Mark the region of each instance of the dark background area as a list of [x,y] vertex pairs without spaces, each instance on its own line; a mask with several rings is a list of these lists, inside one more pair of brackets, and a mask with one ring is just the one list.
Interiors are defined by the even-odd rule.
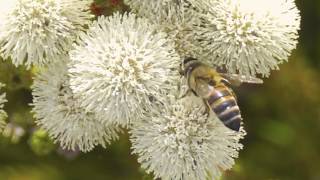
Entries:
[[[299,43],[297,48],[292,54],[288,62],[280,66],[280,71],[273,71],[271,75],[262,86],[245,85],[235,90],[239,97],[239,101],[248,135],[242,142],[244,146],[234,168],[226,172],[222,179],[227,180],[320,180],[320,64],[320,0],[297,0],[297,5],[301,12],[302,20]],[[7,84],[4,90],[7,94],[8,102],[5,107],[12,125],[12,132],[7,132],[6,136],[0,138],[0,179],[21,180],[70,180],[93,179],[131,180],[150,179],[139,167],[135,156],[131,155],[130,144],[127,133],[122,134],[119,140],[106,149],[98,148],[89,153],[68,153],[56,150],[48,143],[38,143],[33,140],[34,136],[33,121],[28,104],[32,101],[29,87],[32,82],[31,73],[23,68],[16,68],[8,61],[0,62],[0,82]],[[95,14],[104,14],[109,15],[114,11],[124,11],[129,9],[116,0],[101,0],[91,7]],[[19,137],[19,128],[25,129],[24,135]],[[40,141],[47,141],[40,137]]]

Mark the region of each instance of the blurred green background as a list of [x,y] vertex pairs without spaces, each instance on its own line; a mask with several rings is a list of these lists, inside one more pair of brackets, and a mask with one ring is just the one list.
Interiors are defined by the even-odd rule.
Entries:
[[[274,71],[269,79],[266,79],[263,86],[245,85],[235,90],[239,97],[239,102],[245,121],[245,127],[248,133],[243,142],[245,148],[241,151],[235,167],[230,171],[226,172],[222,179],[227,180],[320,180],[320,68],[320,0],[297,0],[297,5],[301,11],[302,21],[298,48],[294,51],[288,63],[281,65],[279,71]],[[143,173],[138,164],[135,156],[130,154],[130,143],[128,139],[128,134],[122,134],[120,140],[115,142],[107,149],[97,148],[92,152],[85,154],[74,152],[63,152],[52,145],[43,132],[33,129],[33,122],[28,105],[32,100],[29,87],[32,82],[31,73],[22,68],[15,68],[8,61],[4,62],[0,61],[0,82],[7,84],[3,90],[7,93],[8,102],[4,108],[8,112],[11,125],[0,139],[0,180],[80,180],[85,179],[100,180],[131,180],[150,179],[151,177]],[[116,0],[99,0],[92,7],[92,11],[98,15],[105,14],[109,15],[114,11],[125,11],[129,8],[124,7],[123,3]]]

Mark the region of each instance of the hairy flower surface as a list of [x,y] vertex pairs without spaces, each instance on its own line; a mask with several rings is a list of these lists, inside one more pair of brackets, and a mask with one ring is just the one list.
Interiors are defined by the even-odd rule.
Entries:
[[144,16],[148,17],[149,15],[158,14],[158,15],[165,11],[171,10],[174,9],[179,9],[184,1],[185,0],[124,0],[125,3],[130,6],[130,8],[138,14]]
[[[0,133],[2,132],[6,124],[5,121],[6,117],[7,119],[7,115],[6,113],[3,109],[5,101],[6,103],[7,101],[5,97],[5,94],[4,93],[0,95]],[[0,83],[0,90],[4,85]]]
[[160,30],[167,33],[175,42],[175,48],[181,57],[191,56],[195,56],[194,50],[198,52],[201,50],[194,40],[189,36],[192,36],[192,25],[199,24],[200,19],[197,13],[195,13],[193,6],[194,0],[137,0],[124,0],[129,5],[133,12],[137,13],[138,16],[144,17],[148,19],[151,23],[157,25]]
[[79,105],[79,101],[74,96],[69,86],[69,80],[67,70],[67,65],[65,61],[61,61],[50,64],[49,68],[38,73],[34,80],[34,84],[32,85],[33,93],[33,110],[37,124],[47,131],[52,138],[59,142],[61,147],[71,150],[75,150],[79,148],[82,151],[86,152],[92,150],[97,145],[101,145],[104,147],[112,140],[117,138],[117,132],[119,129],[111,125],[102,124],[93,113],[86,113]]
[[233,73],[237,73],[254,76],[259,73],[266,77],[270,74],[270,70],[278,69],[278,64],[287,60],[292,50],[296,47],[298,35],[298,31],[300,27],[300,17],[299,12],[293,0],[261,0],[257,1],[247,0],[204,0],[201,13],[202,19],[202,26],[195,25],[194,36],[201,45],[203,52],[201,52],[202,59],[211,63],[217,66],[225,66],[228,71]]
[[158,32],[156,26],[152,25],[144,18],[137,18],[132,14],[121,15],[117,13],[110,17],[100,17],[90,28],[87,34],[82,34],[79,42],[75,49],[70,52],[71,62],[70,67],[71,87],[74,93],[82,99],[81,106],[104,117],[108,117],[108,120],[115,122],[122,125],[127,125],[131,120],[135,120],[141,116],[143,111],[152,108],[152,101],[155,99],[160,100],[166,98],[165,93],[170,90],[179,77],[178,71],[180,60],[174,49],[174,43],[170,41],[165,33]]
[[230,169],[234,163],[234,158],[238,157],[238,151],[243,148],[239,141],[246,134],[242,128],[239,133],[228,129],[217,118],[213,113],[208,116],[206,109],[201,99],[197,97],[192,96],[177,100],[172,100],[168,103],[159,111],[156,110],[150,114],[150,116],[134,123],[131,132],[130,130],[133,153],[138,155],[138,161],[142,164],[142,168],[146,169],[148,173],[153,172],[156,178],[160,178],[166,180],[196,180],[217,179],[220,177],[223,170]]
[[48,62],[60,59],[69,51],[79,31],[82,31],[85,25],[89,24],[92,16],[89,11],[89,7],[92,0],[2,0],[0,3],[0,10],[2,10],[0,16],[0,38],[1,54],[5,59],[10,58],[16,66],[23,64],[25,64],[29,69],[32,64],[37,65],[43,65]]

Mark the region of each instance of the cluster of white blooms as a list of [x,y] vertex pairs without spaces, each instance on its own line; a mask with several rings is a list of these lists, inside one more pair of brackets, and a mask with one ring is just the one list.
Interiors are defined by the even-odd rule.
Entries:
[[52,138],[59,142],[61,147],[72,150],[78,149],[84,152],[92,150],[97,145],[101,145],[104,147],[114,139],[117,139],[117,133],[120,129],[115,126],[110,124],[102,124],[97,118],[94,113],[87,112],[79,106],[79,101],[74,96],[69,86],[69,79],[68,77],[66,60],[55,62],[49,65],[48,69],[45,69],[38,73],[34,79],[34,83],[32,87],[33,101],[33,111],[37,120],[37,124],[47,131]]
[[256,1],[246,0],[206,0],[200,1],[190,0],[166,1],[126,0],[129,6],[141,16],[149,18],[153,23],[158,24],[160,28],[172,36],[176,43],[176,49],[182,57],[191,55],[217,67],[224,67],[231,73],[238,73],[251,76],[259,74],[266,76],[270,75],[270,70],[278,69],[278,64],[287,60],[292,50],[296,47],[298,35],[298,31],[300,27],[300,17],[299,12],[293,0],[275,0],[271,1],[267,0]]
[[[265,0],[260,1],[242,0],[205,0],[201,1],[189,0],[125,0],[132,10],[140,16],[148,19],[152,23],[158,26],[159,30],[166,32],[175,43],[175,48],[183,60],[184,56],[193,56],[211,65],[225,68],[228,72],[254,76],[258,74],[268,77],[270,70],[278,69],[278,64],[288,59],[291,52],[296,46],[300,21],[299,12],[292,0],[269,1]],[[210,118],[204,115],[203,104],[196,104],[197,99],[193,98],[186,100],[176,100],[178,103],[168,102],[150,114],[134,123],[131,131],[134,153],[138,154],[140,164],[149,172],[153,172],[155,176],[164,179],[217,179],[223,170],[230,168],[234,162],[233,158],[237,156],[238,151],[241,147],[239,141],[245,133],[242,129],[240,133],[228,131],[215,116]]]
[[[133,152],[138,155],[138,160],[147,172],[165,180],[195,180],[218,179],[223,171],[231,168],[242,146],[240,141],[246,133],[241,125],[239,133],[226,128],[214,113],[206,108],[201,98],[193,96],[182,97],[183,89],[189,88],[179,74],[180,66],[186,56],[194,57],[213,66],[225,68],[228,72],[254,76],[259,75],[268,76],[273,69],[278,69],[279,64],[287,60],[292,50],[296,47],[300,22],[300,16],[293,0],[169,0],[123,0],[132,8],[132,13],[116,13],[109,17],[101,16],[92,23],[92,16],[88,10],[93,0],[0,0],[0,55],[5,59],[11,59],[16,66],[24,64],[28,68],[34,65],[43,67],[36,75],[32,86],[33,104],[33,111],[37,124],[46,131],[62,148],[87,152],[99,145],[104,147],[119,136],[120,126],[128,127],[130,132]],[[5,94],[0,95],[0,132],[6,115],[3,109]]]
[[[6,125],[5,120],[7,118],[7,114],[6,113],[3,109],[5,101],[6,103],[7,101],[5,97],[6,96],[3,92],[3,94],[0,94],[0,134],[3,130],[3,129],[5,126]],[[4,85],[0,83],[0,90]]]
[[223,170],[230,169],[234,163],[234,158],[238,157],[238,152],[243,146],[238,142],[246,134],[242,128],[239,133],[228,129],[217,118],[214,114],[208,114],[204,104],[198,97],[191,96],[183,99],[174,99],[169,102],[163,107],[159,108],[162,111],[153,111],[150,116],[134,123],[131,132],[131,139],[134,151],[139,157],[138,160],[148,172],[153,172],[156,178],[167,180],[175,179],[180,180],[205,180],[209,178],[215,179],[218,178]]
[[142,18],[138,18],[133,14],[127,14],[121,15],[117,13],[110,17],[99,17],[97,21],[93,23],[88,32],[80,35],[80,39],[74,50],[70,52],[71,63],[69,71],[71,88],[77,97],[81,99],[80,105],[88,111],[95,112],[103,117],[109,117],[107,120],[126,126],[129,122],[140,118],[145,110],[151,109],[154,100],[160,100],[166,98],[165,94],[172,89],[173,85],[179,78],[178,70],[180,61],[179,57],[174,50],[174,43],[168,39],[166,34],[161,32],[157,32],[157,28],[146,20]]
[[292,50],[296,47],[298,35],[298,31],[300,27],[300,17],[299,12],[293,0],[261,0],[257,1],[247,0],[203,0],[202,10],[198,11],[202,20],[201,26],[195,25],[193,35],[194,39],[198,42],[203,50],[199,56],[204,60],[218,67],[225,66],[228,71],[232,73],[238,73],[253,76],[260,73],[264,76],[269,76],[271,70],[278,69],[278,64],[287,60]]
[[0,12],[0,52],[4,59],[11,58],[13,63],[17,66],[23,64],[25,64],[29,69],[32,64],[37,65],[43,65],[51,61],[55,61],[61,59],[70,49],[79,31],[83,30],[83,26],[89,24],[92,17],[89,12],[89,6],[92,0],[0,0],[0,10],[5,10]]

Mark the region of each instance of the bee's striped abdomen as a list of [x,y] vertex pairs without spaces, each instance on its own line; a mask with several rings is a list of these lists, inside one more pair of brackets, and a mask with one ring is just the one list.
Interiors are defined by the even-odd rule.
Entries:
[[224,86],[218,86],[216,87],[215,87],[211,94],[208,98],[207,101],[211,108],[216,114],[221,121],[229,128],[236,131],[239,131],[241,120],[241,116],[239,108],[237,104],[236,100],[231,91],[228,87]]

